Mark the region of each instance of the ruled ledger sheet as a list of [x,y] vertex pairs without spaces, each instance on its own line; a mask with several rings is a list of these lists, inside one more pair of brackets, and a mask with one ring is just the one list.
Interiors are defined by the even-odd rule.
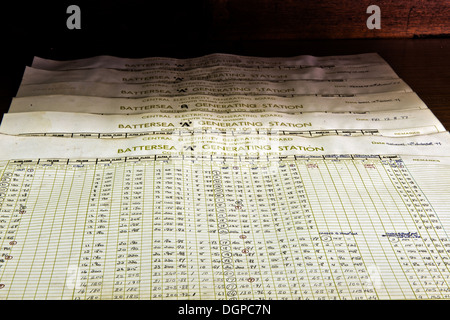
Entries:
[[248,81],[257,80],[280,81],[307,79],[314,79],[319,80],[330,79],[385,78],[398,78],[395,72],[386,64],[380,64],[372,65],[362,65],[339,67],[312,67],[294,70],[290,69],[286,70],[274,69],[261,69],[219,66],[221,67],[200,68],[189,70],[176,70],[156,69],[133,71],[127,71],[103,68],[104,69],[84,69],[57,71],[50,71],[30,67],[26,67],[21,84],[52,83],[58,82],[77,81],[115,83],[138,83],[161,82],[177,82],[191,80],[209,80],[213,81],[236,80],[244,80]]
[[1,156],[0,221],[1,250],[0,269],[0,299],[11,299],[410,299],[449,298],[450,220],[448,213],[450,184],[449,137],[448,132],[410,137],[396,138],[373,136],[350,137],[354,143],[347,143],[349,137],[331,136],[315,138],[292,137],[287,142],[283,137],[273,138],[274,144],[260,143],[260,135],[233,137],[220,141],[213,135],[164,139],[164,135],[123,139],[80,139],[0,135]]
[[125,58],[110,56],[99,56],[82,59],[62,61],[51,60],[38,57],[34,57],[31,67],[46,70],[65,70],[82,69],[105,68],[124,70],[143,70],[163,68],[169,70],[187,70],[219,66],[228,67],[271,68],[286,70],[292,68],[297,69],[308,67],[332,67],[374,64],[388,64],[381,56],[376,53],[368,53],[352,55],[346,55],[319,57],[309,55],[305,55],[290,57],[261,57],[243,56],[228,54],[216,53],[199,57],[182,59],[163,57],[135,58]]
[[120,137],[125,138],[129,136],[154,134],[163,132],[177,134],[189,133],[196,134],[207,132],[223,132],[224,134],[262,132],[269,134],[293,134],[311,137],[323,135],[368,135],[373,134],[389,136],[415,135],[442,132],[447,131],[429,109],[414,109],[412,110],[396,110],[363,114],[310,112],[299,114],[242,112],[238,113],[189,112],[175,113],[147,113],[128,115],[102,115],[60,112],[29,112],[5,114],[0,129],[0,133],[18,135],[50,135],[72,137]]
[[21,85],[17,93],[17,97],[34,96],[56,94],[124,98],[138,98],[158,96],[179,96],[196,94],[215,95],[234,95],[238,94],[257,95],[261,94],[282,96],[303,95],[331,95],[354,94],[367,94],[385,92],[412,92],[411,88],[401,79],[364,78],[360,79],[314,80],[305,79],[280,82],[260,81],[254,81],[248,82],[236,80],[222,81],[211,81],[199,80],[165,83],[161,82],[153,83],[127,84],[77,81],[79,82],[67,82],[45,83]]
[[428,109],[424,102],[413,92],[384,92],[375,94],[351,94],[340,96],[323,96],[319,95],[286,97],[262,95],[255,96],[243,95],[222,96],[196,95],[165,97],[125,98],[109,98],[90,96],[66,95],[50,95],[19,97],[14,97],[10,106],[9,113],[37,111],[55,111],[108,114],[135,114],[153,112],[209,111],[218,113],[231,112],[280,112],[287,113],[310,112],[365,112],[412,109]]
[[25,71],[20,88],[0,126],[0,299],[146,299],[221,300],[250,299],[450,299],[450,135],[426,105],[377,53],[344,56],[268,58],[218,54],[186,59],[157,57],[132,59],[106,56],[67,61],[55,61],[36,57]]

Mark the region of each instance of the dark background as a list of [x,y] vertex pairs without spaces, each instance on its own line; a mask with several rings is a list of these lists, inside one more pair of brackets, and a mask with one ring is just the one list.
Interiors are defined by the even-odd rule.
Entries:
[[[318,0],[312,1],[290,0],[222,0],[176,1],[172,0],[156,1],[129,0],[105,1],[37,1],[33,2],[13,1],[0,5],[1,66],[0,81],[0,112],[7,112],[11,98],[16,94],[25,66],[30,64],[34,55],[51,59],[73,59],[98,55],[112,55],[126,57],[168,56],[182,58],[198,56],[215,52],[260,56],[291,56],[304,54],[319,55],[353,54],[369,52],[378,52],[424,101],[448,129],[450,122],[450,1],[398,0]],[[66,28],[67,7],[74,4],[81,8],[81,30],[70,30]],[[366,27],[367,7],[374,4],[381,8],[381,30],[370,30]]]

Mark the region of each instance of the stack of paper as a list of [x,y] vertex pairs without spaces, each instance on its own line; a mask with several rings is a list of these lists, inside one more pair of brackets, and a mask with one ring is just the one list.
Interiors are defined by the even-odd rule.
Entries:
[[191,59],[155,58],[131,59],[103,56],[71,61],[54,61],[36,57],[31,67],[27,67],[18,92],[0,126],[0,242],[0,299],[421,299],[450,298],[450,214],[450,135],[424,103],[379,55],[370,53],[350,56],[269,58],[217,54]]

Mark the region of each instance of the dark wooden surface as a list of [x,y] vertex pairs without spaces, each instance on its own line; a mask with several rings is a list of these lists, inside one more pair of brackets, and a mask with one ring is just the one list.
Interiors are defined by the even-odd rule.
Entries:
[[[272,39],[319,39],[368,38],[404,38],[421,37],[433,35],[450,35],[450,1],[446,0],[431,1],[415,0],[317,0],[313,1],[279,0],[208,0],[207,5],[211,19],[210,35],[211,39],[225,40]],[[381,29],[368,29],[365,22],[369,16],[366,9],[371,5],[377,5],[380,9]]]
[[[0,12],[0,25],[3,32],[29,41],[44,42],[53,45],[63,39],[67,41],[78,41],[80,36],[84,41],[119,41],[125,44],[131,41],[152,42],[163,39],[178,41],[185,39],[215,41],[242,40],[286,40],[309,39],[388,38],[405,38],[439,36],[450,36],[450,0],[165,0],[161,1],[137,0],[88,0],[30,1],[16,0],[3,3]],[[77,4],[81,10],[81,30],[67,30],[66,21],[69,16],[66,12],[68,5]],[[366,22],[369,16],[366,9],[371,5],[377,5],[381,12],[381,29],[367,29]]]
[[11,99],[15,95],[21,79],[25,65],[31,63],[34,54],[53,59],[69,59],[78,58],[101,54],[108,54],[127,57],[165,56],[184,58],[219,52],[258,56],[291,56],[305,54],[323,56],[327,55],[352,54],[371,52],[378,52],[410,86],[428,106],[448,130],[450,129],[450,39],[363,39],[358,40],[335,40],[249,41],[207,42],[189,44],[180,42],[161,43],[157,46],[145,47],[111,47],[96,46],[74,47],[69,45],[45,49],[25,51],[11,51],[7,57],[2,60],[2,73],[0,73],[0,112],[7,112]]

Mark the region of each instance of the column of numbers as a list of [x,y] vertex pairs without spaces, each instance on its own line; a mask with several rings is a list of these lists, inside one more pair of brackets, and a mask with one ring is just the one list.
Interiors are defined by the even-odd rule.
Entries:
[[416,286],[415,293],[419,298],[427,297],[432,298],[437,298],[447,294],[449,278],[447,274],[448,270],[446,266],[448,262],[448,254],[444,251],[437,250],[437,248],[443,248],[448,241],[442,231],[442,226],[436,217],[434,211],[425,197],[410,176],[406,167],[402,161],[398,159],[393,159],[385,167],[403,202],[408,211],[417,231],[416,235],[401,237],[397,238],[399,243],[403,243],[405,249],[405,253],[410,260],[409,269],[416,274],[415,278],[410,277]]
[[25,276],[18,275],[16,276],[16,272],[21,261],[19,259],[19,253],[25,244],[25,240],[23,236],[19,234],[19,226],[26,224],[27,220],[24,216],[27,212],[27,201],[29,190],[29,186],[34,176],[34,170],[29,172],[27,167],[19,165],[11,165],[5,168],[0,179],[1,183],[1,195],[2,199],[0,213],[1,250],[0,263],[0,293],[2,296],[15,298],[16,293],[19,295],[25,292],[27,283]]

